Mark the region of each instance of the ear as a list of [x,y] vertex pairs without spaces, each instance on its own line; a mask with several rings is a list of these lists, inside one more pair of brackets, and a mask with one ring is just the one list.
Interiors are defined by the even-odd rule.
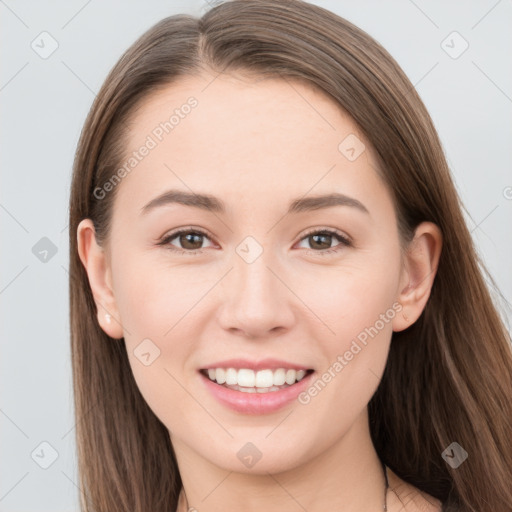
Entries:
[[94,225],[91,219],[83,219],[79,224],[77,230],[77,240],[79,256],[86,270],[95,303],[97,307],[98,322],[105,333],[114,339],[119,339],[123,337],[123,329],[120,323],[118,311],[112,288],[111,271],[107,256],[103,248],[97,245]]
[[406,329],[419,318],[428,300],[437,270],[442,246],[442,235],[438,226],[431,222],[423,222],[416,228],[414,237],[405,252],[403,268],[401,272],[398,301],[403,307],[402,312],[393,319],[393,330],[397,332]]

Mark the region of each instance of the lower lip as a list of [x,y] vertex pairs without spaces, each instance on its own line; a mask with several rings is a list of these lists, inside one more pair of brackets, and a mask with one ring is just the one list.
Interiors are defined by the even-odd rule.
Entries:
[[298,395],[308,387],[314,373],[314,371],[307,375],[300,381],[278,391],[271,391],[264,393],[249,393],[233,390],[218,384],[212,381],[200,372],[200,376],[208,389],[217,400],[222,404],[240,413],[257,415],[271,413],[279,410],[287,405],[297,399]]

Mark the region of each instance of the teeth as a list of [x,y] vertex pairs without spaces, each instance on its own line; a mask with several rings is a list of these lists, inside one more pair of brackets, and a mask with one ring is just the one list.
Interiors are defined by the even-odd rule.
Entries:
[[261,370],[256,373],[256,379],[255,387],[258,388],[264,388],[271,387],[273,384],[273,372],[270,370]]
[[273,384],[277,386],[279,386],[285,384],[285,379],[286,373],[284,369],[280,368],[281,369],[276,370],[273,375]]
[[235,388],[247,388],[238,390],[248,392],[266,392],[280,389],[279,387],[290,385],[303,379],[306,374],[306,370],[297,370],[280,368],[276,370],[267,369],[256,371],[249,369],[240,369],[230,368],[226,369],[222,368],[212,368],[207,370],[208,377],[213,381],[219,384],[224,384],[228,387]]
[[226,382],[226,372],[224,369],[220,368],[214,370],[215,372],[215,380],[216,380],[218,384],[222,384]]
[[239,391],[249,393],[264,393],[278,391],[284,388],[289,386],[285,384],[284,386],[275,386],[263,388],[249,387],[243,387],[236,385],[227,385],[225,386],[232,390]]
[[290,385],[294,383],[296,379],[296,371],[291,369],[289,370],[287,370],[285,380],[286,383]]
[[226,371],[225,383],[228,385],[233,385],[238,384],[237,379],[237,371],[233,368],[228,368]]
[[237,378],[237,383],[239,386],[248,387],[250,388],[255,387],[255,376],[254,371],[246,369],[242,369],[238,371]]

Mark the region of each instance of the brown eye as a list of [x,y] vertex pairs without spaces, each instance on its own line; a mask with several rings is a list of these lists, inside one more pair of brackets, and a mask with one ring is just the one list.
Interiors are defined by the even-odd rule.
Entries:
[[322,234],[314,234],[309,236],[310,246],[314,249],[326,249],[331,248],[332,235]]
[[172,250],[177,251],[182,253],[197,254],[201,253],[203,248],[204,239],[209,240],[209,236],[205,233],[196,229],[182,229],[164,237],[158,244],[167,247]]
[[[338,252],[341,248],[351,246],[351,242],[349,238],[336,231],[327,230],[313,231],[306,234],[306,236],[301,239],[301,243],[305,240],[309,246],[305,248],[310,250],[310,252],[314,252],[320,254],[325,254],[334,252]],[[333,239],[340,241],[336,246],[332,246]]]
[[203,241],[203,235],[198,233],[192,232],[188,232],[190,233],[181,234],[177,236],[183,249],[188,249],[192,250],[196,249],[200,249]]

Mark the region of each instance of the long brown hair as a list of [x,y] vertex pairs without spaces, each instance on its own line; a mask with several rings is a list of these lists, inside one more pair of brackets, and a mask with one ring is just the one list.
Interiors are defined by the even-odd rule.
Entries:
[[[130,115],[152,91],[206,68],[216,73],[240,71],[292,80],[305,80],[330,95],[355,121],[376,150],[384,180],[393,195],[402,241],[410,240],[416,226],[423,221],[434,221],[443,233],[443,249],[429,300],[419,320],[406,330],[393,335],[386,370],[369,407],[371,435],[380,458],[403,479],[444,502],[447,510],[499,512],[512,509],[512,357],[509,337],[483,278],[484,267],[476,253],[438,136],[429,115],[414,88],[393,58],[370,36],[338,15],[300,0],[234,0],[215,7],[199,18],[186,15],[166,17],[141,36],[124,54],[111,71],[96,98],[85,123],[75,155],[70,201],[70,318],[78,458],[82,511],[126,512],[175,511],[182,483],[168,431],[146,404],[131,373],[123,339],[112,339],[98,326],[95,303],[77,248],[77,226],[83,218],[92,218],[99,243],[108,239],[113,200],[119,186],[100,200],[93,193],[113,176],[121,163]],[[468,459],[455,469],[446,463],[441,453],[455,441],[468,452]]]

